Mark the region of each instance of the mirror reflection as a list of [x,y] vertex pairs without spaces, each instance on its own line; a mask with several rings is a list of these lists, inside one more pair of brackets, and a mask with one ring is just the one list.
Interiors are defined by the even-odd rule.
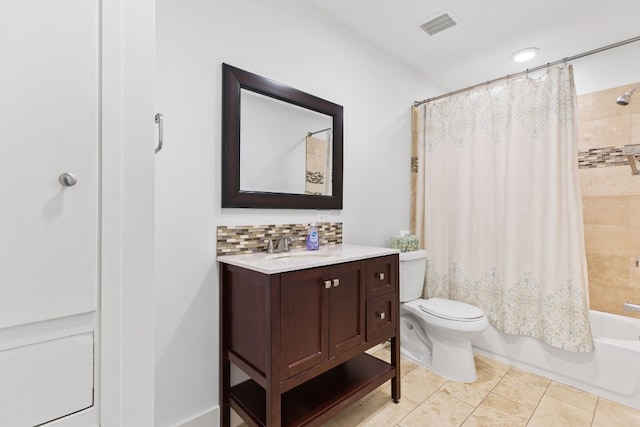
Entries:
[[332,195],[331,170],[331,154],[333,117],[259,94],[242,88],[240,103],[241,107],[240,184],[240,191],[283,193],[315,195]]

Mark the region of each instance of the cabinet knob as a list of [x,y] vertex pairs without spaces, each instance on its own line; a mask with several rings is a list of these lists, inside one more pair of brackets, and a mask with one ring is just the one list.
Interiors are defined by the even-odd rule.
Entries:
[[384,273],[383,273],[376,273],[376,277],[377,279],[382,281],[383,279],[384,281],[385,275]]
[[338,287],[340,283],[339,280],[340,279],[335,278],[337,279],[333,279],[333,285],[334,287]]
[[382,320],[386,319],[385,318],[385,313],[383,312],[378,312],[377,314],[376,312],[376,317],[377,317]]
[[332,288],[331,287],[331,280],[326,280],[324,283],[326,289]]
[[58,180],[62,185],[66,187],[70,187],[74,186],[77,182],[77,180],[76,176],[70,173],[66,172],[64,173],[63,173],[59,176]]

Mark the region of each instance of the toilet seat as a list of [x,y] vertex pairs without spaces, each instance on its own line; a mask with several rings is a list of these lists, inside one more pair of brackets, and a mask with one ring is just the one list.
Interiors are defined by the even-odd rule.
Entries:
[[437,298],[431,298],[426,300],[420,300],[419,308],[424,312],[442,319],[465,322],[474,322],[483,318],[484,314],[482,310],[477,307],[462,302]]

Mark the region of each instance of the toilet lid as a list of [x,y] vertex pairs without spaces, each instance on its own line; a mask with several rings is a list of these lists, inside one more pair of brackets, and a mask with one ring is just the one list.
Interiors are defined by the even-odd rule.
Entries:
[[480,319],[485,316],[482,310],[472,305],[461,302],[437,298],[426,299],[420,302],[420,309],[425,312],[441,318],[459,321],[475,321]]

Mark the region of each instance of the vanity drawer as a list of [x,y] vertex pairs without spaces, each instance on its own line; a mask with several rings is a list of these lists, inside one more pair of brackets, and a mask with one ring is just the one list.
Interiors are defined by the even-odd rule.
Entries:
[[367,307],[366,334],[366,341],[383,340],[395,335],[395,327],[396,311],[398,306],[397,293],[391,293],[367,300]]
[[387,294],[396,291],[396,285],[397,277],[395,273],[397,270],[396,265],[398,257],[396,256],[386,256],[370,259],[367,262],[367,298],[372,298]]

